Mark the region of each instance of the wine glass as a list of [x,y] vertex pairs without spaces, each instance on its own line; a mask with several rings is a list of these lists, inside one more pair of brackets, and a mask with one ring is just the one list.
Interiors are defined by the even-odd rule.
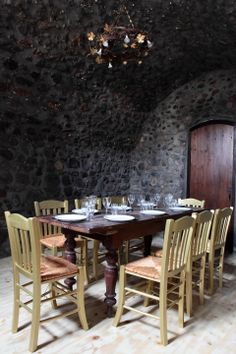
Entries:
[[154,201],[156,205],[157,207],[160,201],[161,197],[162,196],[158,193],[155,193],[153,197]]
[[177,202],[171,193],[168,193],[165,197],[165,205],[168,209],[169,208],[176,206]]
[[135,195],[133,194],[128,194],[128,201],[131,208],[132,208],[132,206],[135,200]]
[[106,210],[106,215],[108,210],[108,209],[111,205],[111,197],[107,196],[102,198],[102,203],[104,207]]

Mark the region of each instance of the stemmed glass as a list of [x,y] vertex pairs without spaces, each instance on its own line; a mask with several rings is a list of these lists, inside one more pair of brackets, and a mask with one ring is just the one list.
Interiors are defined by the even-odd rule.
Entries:
[[175,207],[177,204],[177,202],[173,195],[170,193],[168,193],[165,197],[165,204],[167,208]]
[[158,193],[155,193],[153,197],[154,201],[156,205],[157,207],[160,201],[161,197],[162,196]]
[[111,205],[111,197],[107,196],[102,198],[102,203],[104,207],[106,210],[106,215],[108,210],[108,209]]
[[132,208],[132,206],[135,200],[135,195],[133,194],[128,194],[128,201],[131,208]]

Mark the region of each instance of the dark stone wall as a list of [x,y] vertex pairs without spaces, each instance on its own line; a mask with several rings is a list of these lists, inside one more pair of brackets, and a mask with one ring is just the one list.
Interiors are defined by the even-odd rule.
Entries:
[[[217,96],[217,112],[222,109],[221,113],[226,115],[231,104],[234,109],[234,84],[224,97],[222,82],[217,75],[220,70],[236,70],[236,6],[234,1],[188,0],[184,1],[144,0],[127,2],[128,10],[136,26],[149,32],[154,42],[152,54],[140,66],[132,63],[125,66],[115,66],[110,70],[104,65],[96,65],[88,54],[86,32],[96,31],[114,20],[115,12],[119,7],[119,0],[0,0],[0,197],[0,231],[1,235],[0,256],[8,254],[7,239],[3,211],[8,209],[27,215],[33,215],[33,201],[48,198],[69,199],[72,208],[74,198],[93,193],[125,194],[131,189],[142,189],[148,193],[166,182],[166,190],[184,192],[184,172],[187,130],[193,122],[214,112],[216,104],[210,97]],[[213,71],[210,75],[212,83],[208,87],[205,80],[202,84],[201,74]],[[194,104],[189,100],[188,91],[192,92]],[[121,24],[127,24],[127,18],[123,15]],[[207,87],[213,91],[208,94]]]
[[175,91],[159,104],[157,108],[150,114],[143,127],[139,142],[136,146],[131,155],[131,161],[130,188],[135,193],[141,191],[148,196],[159,191],[163,196],[167,193],[171,193],[177,198],[186,196],[188,138],[190,128],[204,122],[212,120],[221,120],[236,123],[236,71],[217,71],[201,75],[198,79],[189,82]]

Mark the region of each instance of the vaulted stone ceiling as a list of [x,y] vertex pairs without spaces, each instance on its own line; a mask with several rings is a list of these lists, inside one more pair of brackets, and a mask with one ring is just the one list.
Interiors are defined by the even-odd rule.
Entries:
[[[0,216],[0,230],[6,226],[3,217],[3,210],[15,210],[24,214],[33,215],[33,201],[51,198],[61,199],[68,198],[72,204],[74,198],[90,194],[127,194],[131,184],[152,192],[164,179],[167,189],[183,188],[184,183],[180,159],[180,146],[183,155],[186,144],[186,135],[176,137],[177,145],[171,146],[173,132],[169,127],[179,128],[178,120],[182,119],[180,128],[193,117],[201,117],[206,113],[232,111],[230,117],[235,120],[235,79],[233,74],[236,66],[236,3],[232,0],[138,0],[134,1],[102,0],[1,0],[0,23],[0,165]],[[107,69],[107,65],[96,65],[88,52],[86,32],[102,29],[105,23],[110,24],[114,19],[116,10],[125,2],[135,26],[150,33],[154,44],[152,52],[142,65],[130,64]],[[163,165],[159,155],[166,150],[172,151],[176,161],[180,178],[174,185],[166,176],[171,171]],[[162,146],[153,143],[158,133],[162,138]],[[194,101],[184,100],[187,96],[190,89]],[[138,165],[136,173],[130,180],[130,171]],[[211,71],[207,81],[200,78]],[[214,74],[227,69],[228,74]],[[215,104],[223,106],[221,110],[215,108]],[[164,166],[163,177],[158,172]],[[163,137],[163,128],[169,135]],[[167,110],[159,109],[163,103]],[[146,158],[148,165],[141,165]],[[180,87],[179,94],[173,94]],[[188,134],[186,126],[183,134]],[[196,78],[195,85],[190,83]],[[190,110],[194,104],[194,113]],[[232,69],[232,83],[230,75]]]
[[[146,0],[128,1],[106,0],[72,0],[68,1],[50,0],[38,1],[4,0],[5,5],[1,11],[1,46],[4,53],[1,57],[5,70],[16,72],[21,64],[21,75],[15,78],[16,84],[24,87],[27,92],[35,81],[46,79],[38,86],[41,93],[47,91],[46,74],[49,85],[58,89],[58,85],[63,85],[63,91],[73,94],[73,90],[80,91],[81,95],[78,105],[82,105],[82,109],[86,109],[86,103],[92,97],[99,97],[102,91],[109,91],[114,95],[118,94],[126,98],[126,105],[131,102],[136,110],[147,112],[153,110],[159,102],[176,88],[205,72],[217,69],[230,69],[236,66],[236,6],[235,1],[229,0],[174,0],[170,1],[162,0]],[[96,65],[91,58],[87,57],[83,39],[88,31],[101,29],[105,23],[110,23],[114,20],[115,12],[124,2],[136,27],[147,30],[151,35],[155,44],[151,56],[140,66],[133,64],[108,70],[106,65]],[[57,97],[51,88],[50,96],[52,97],[51,108],[56,109],[63,105],[63,97]],[[1,81],[4,88],[4,75],[1,75]]]

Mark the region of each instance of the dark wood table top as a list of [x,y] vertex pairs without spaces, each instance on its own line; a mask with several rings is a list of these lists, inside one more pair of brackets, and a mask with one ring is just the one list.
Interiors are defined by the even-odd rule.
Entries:
[[[190,215],[194,210],[200,211],[200,209],[182,210],[175,211],[173,210],[162,210],[166,213],[162,215],[149,215],[143,214],[138,210],[127,212],[126,215],[131,215],[135,217],[135,219],[130,221],[124,221],[120,222],[116,221],[111,221],[104,218],[106,214],[102,213],[95,214],[90,220],[86,220],[77,222],[68,221],[70,222],[61,221],[57,220],[54,216],[41,216],[37,217],[40,222],[49,223],[53,225],[61,227],[63,229],[71,230],[86,236],[91,236],[96,239],[101,240],[105,237],[110,237],[113,235],[125,235],[121,239],[126,239],[133,238],[132,233],[134,232],[136,237],[143,236],[154,233],[160,230],[163,230],[163,226],[166,220],[170,218],[175,219],[185,215]],[[127,234],[128,231],[129,237]]]

